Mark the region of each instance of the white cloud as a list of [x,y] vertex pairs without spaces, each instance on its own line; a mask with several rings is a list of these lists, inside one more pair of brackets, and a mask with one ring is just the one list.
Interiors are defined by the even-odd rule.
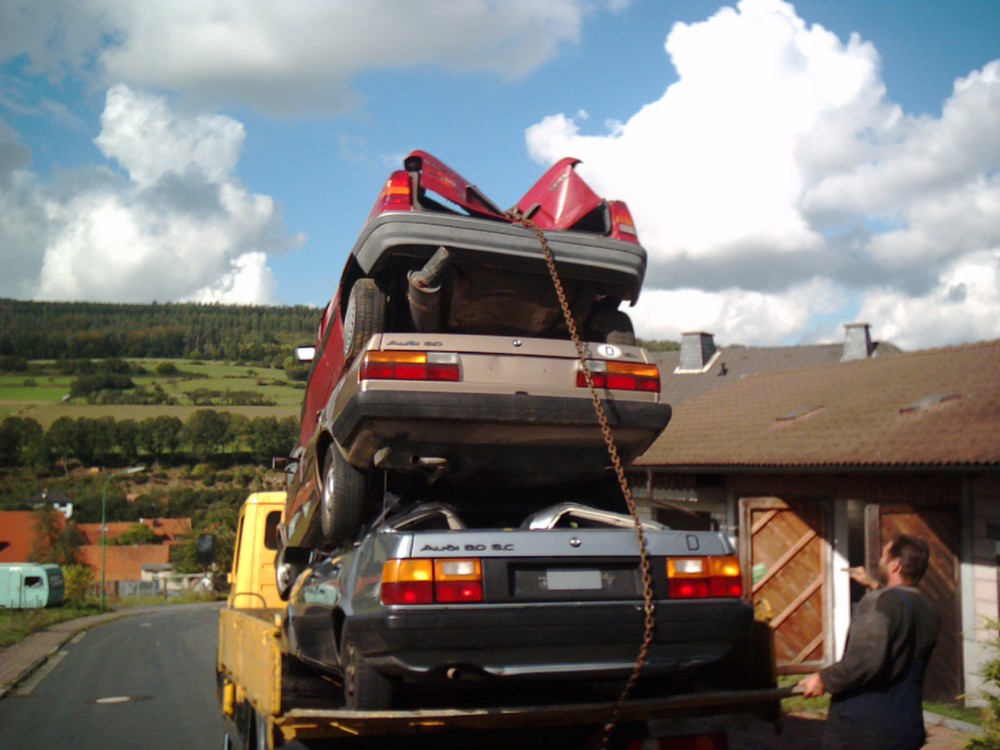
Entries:
[[[56,76],[86,67],[92,55],[102,84],[126,83],[134,88],[174,90],[208,103],[247,103],[278,115],[304,111],[341,111],[357,103],[358,97],[351,87],[353,78],[362,71],[432,66],[459,72],[486,72],[506,77],[521,76],[554,56],[561,45],[578,42],[583,21],[591,6],[587,0],[396,0],[326,3],[309,0],[175,0],[153,4],[128,0],[92,0],[82,3],[53,0],[14,0],[14,6],[0,11],[0,53],[30,53],[35,68]],[[620,11],[627,2],[608,0],[610,11]]]
[[579,170],[600,193],[628,201],[650,258],[646,287],[634,313],[640,337],[709,329],[725,341],[751,343],[797,340],[820,328],[815,321],[839,312],[846,323],[863,316],[874,328],[914,345],[937,338],[910,328],[932,322],[934,315],[915,312],[941,303],[976,319],[952,328],[952,341],[1000,335],[1000,316],[989,301],[997,298],[1000,287],[986,276],[958,302],[956,280],[1000,248],[1000,197],[997,180],[1000,151],[1000,60],[958,81],[939,118],[908,116],[887,98],[876,49],[855,35],[845,42],[818,25],[808,26],[781,0],[743,0],[736,9],[724,8],[703,23],[674,25],[664,45],[680,77],[661,97],[602,134],[584,134],[579,116],[551,115],[526,130],[530,155],[544,164],[570,154],[584,160]]
[[28,173],[18,172],[14,188],[0,193],[4,221],[0,222],[0,241],[9,264],[0,293],[53,300],[145,301],[190,299],[239,303],[273,303],[276,284],[267,265],[267,253],[280,252],[301,241],[287,237],[277,208],[271,197],[249,193],[231,173],[238,161],[244,132],[239,122],[220,116],[182,116],[172,111],[163,99],[136,93],[122,85],[109,90],[97,144],[106,155],[117,160],[128,174],[127,178],[103,167],[66,174],[51,185],[40,185]]

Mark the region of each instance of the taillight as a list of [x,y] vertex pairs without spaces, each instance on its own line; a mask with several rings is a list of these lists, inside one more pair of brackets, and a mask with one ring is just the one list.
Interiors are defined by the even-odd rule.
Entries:
[[390,177],[377,198],[368,218],[370,219],[378,214],[389,211],[409,211],[412,207],[411,185],[409,172],[403,171],[395,171]]
[[388,560],[383,567],[381,589],[381,602],[386,605],[406,605],[415,604],[483,602],[482,565],[480,559],[407,559],[403,560]]
[[461,379],[461,369],[458,355],[453,353],[402,351],[371,351],[364,355],[360,369],[360,380],[394,380],[445,381],[456,382]]
[[639,244],[638,237],[633,218],[626,204],[622,201],[615,200],[613,201],[607,201],[611,219],[611,236],[617,239],[634,243]]
[[[639,364],[611,361],[613,362],[588,360],[587,363],[595,388],[614,390],[636,391],[660,393],[660,379],[658,367],[654,364]],[[582,366],[577,365],[576,383],[577,387],[586,387],[586,380]]]
[[382,601],[386,604],[424,604],[433,602],[433,560],[417,559],[415,560],[388,560],[383,566],[381,590]]
[[674,599],[711,598],[739,598],[743,595],[742,578],[738,560],[735,556],[718,556],[716,557],[670,558],[667,561],[668,597]]

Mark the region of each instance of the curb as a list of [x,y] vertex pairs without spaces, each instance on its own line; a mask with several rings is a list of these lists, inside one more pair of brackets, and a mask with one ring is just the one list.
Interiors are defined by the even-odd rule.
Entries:
[[946,727],[950,729],[970,734],[983,734],[983,728],[977,725],[948,717],[928,711],[924,711],[924,720],[926,725],[938,725]]

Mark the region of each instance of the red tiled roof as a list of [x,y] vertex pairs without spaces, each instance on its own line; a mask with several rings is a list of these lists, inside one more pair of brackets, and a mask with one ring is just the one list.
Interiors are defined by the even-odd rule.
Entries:
[[[110,522],[106,524],[106,540],[110,541],[116,539],[131,529],[138,522],[150,528],[159,536],[164,537],[166,541],[174,541],[179,537],[190,535],[192,527],[190,518],[173,518],[169,519],[144,519],[134,522]],[[85,544],[94,544],[99,545],[101,540],[101,523],[86,523],[77,525],[85,538]]]
[[[35,511],[0,511],[0,562],[24,562],[28,560],[35,543]],[[56,517],[59,522],[64,522],[64,517],[57,513]]]
[[675,407],[671,422],[661,436],[636,463],[636,467],[817,466],[1000,466],[1000,340],[750,376]]

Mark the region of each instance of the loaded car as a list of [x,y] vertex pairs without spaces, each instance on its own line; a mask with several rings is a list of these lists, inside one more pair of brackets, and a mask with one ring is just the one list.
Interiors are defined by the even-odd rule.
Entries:
[[514,219],[523,216],[545,232],[571,313],[587,346],[589,365],[625,461],[633,459],[657,437],[669,420],[670,408],[660,401],[659,371],[636,342],[630,319],[618,306],[637,300],[647,261],[624,202],[599,199],[575,172],[576,160],[564,159],[547,172],[510,213],[500,211],[468,181],[425,152],[414,151],[388,180],[348,259],[337,294],[325,309],[311,357],[312,367],[303,404],[299,447],[295,451],[278,564],[279,588],[285,595],[311,548],[333,549],[353,538],[363,520],[377,510],[383,492],[416,482],[469,486],[472,481],[527,487],[585,478],[601,480],[608,466],[607,451],[537,234]]
[[[455,697],[480,686],[496,697],[508,686],[525,696],[549,687],[557,688],[562,699],[585,686],[596,691],[630,675],[644,628],[642,573],[632,518],[582,504],[569,495],[560,503],[528,514],[515,528],[505,528],[518,501],[499,512],[466,497],[463,505],[424,502],[378,522],[344,554],[315,555],[314,566],[297,584],[288,607],[287,635],[292,655],[342,681],[347,708],[384,709],[416,700],[425,703],[440,695]],[[678,690],[719,664],[750,637],[753,613],[743,594],[739,563],[728,540],[718,532],[670,530],[655,522],[644,523],[655,602],[656,626],[642,678],[657,690]],[[467,513],[475,520],[474,528],[466,528]]]

